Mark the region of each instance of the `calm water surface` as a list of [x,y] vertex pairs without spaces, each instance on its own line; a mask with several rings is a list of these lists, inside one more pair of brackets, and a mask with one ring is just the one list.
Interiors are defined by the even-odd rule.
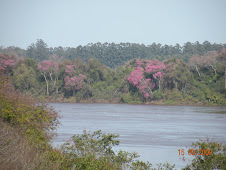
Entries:
[[[97,130],[101,130],[106,133],[120,134],[120,145],[114,148],[115,152],[120,149],[128,151],[135,151],[139,153],[141,160],[148,161],[154,164],[167,161],[172,164],[176,164],[176,168],[183,168],[188,162],[181,161],[179,154],[178,149],[185,149],[186,152],[190,147],[192,142],[196,142],[199,138],[205,140],[208,138],[213,139],[226,144],[226,113],[226,107],[206,107],[184,106],[135,105],[119,104],[81,104],[59,103],[50,103],[63,117],[61,120],[62,125],[57,129],[58,136],[53,141],[53,145],[56,146],[62,144],[75,134],[82,134],[84,129],[87,131],[93,132]],[[192,160],[192,156],[188,155],[185,157]]]

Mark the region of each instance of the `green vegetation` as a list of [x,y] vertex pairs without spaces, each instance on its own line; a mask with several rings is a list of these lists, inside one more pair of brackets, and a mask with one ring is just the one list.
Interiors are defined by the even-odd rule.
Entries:
[[[188,164],[184,169],[184,170],[188,170],[192,169],[196,170],[203,169],[225,169],[226,167],[226,146],[221,146],[223,145],[213,141],[209,141],[209,139],[206,140],[208,141],[203,141],[201,140],[197,142],[192,144],[193,147],[195,151],[195,153],[199,153],[194,155],[196,157],[192,160],[191,164]],[[211,155],[206,154],[202,154],[207,150],[212,150],[211,153]]]
[[[24,50],[17,47],[0,48],[0,161],[1,169],[154,169],[150,163],[137,160],[139,154],[122,151],[117,152],[112,151],[113,146],[119,145],[118,135],[108,134],[97,131],[91,134],[87,133],[73,136],[71,142],[64,144],[61,149],[55,149],[49,144],[53,135],[52,131],[59,125],[59,116],[52,108],[48,108],[45,104],[34,99],[61,102],[97,102],[130,103],[137,104],[142,103],[175,104],[226,105],[226,56],[225,45],[217,44],[211,44],[207,42],[201,44],[197,42],[193,44],[188,42],[182,47],[178,45],[174,46],[163,46],[154,43],[150,46],[126,43],[116,44],[102,44],[98,43],[76,48],[49,48],[41,39],[36,42]],[[199,149],[212,149],[212,156],[197,155],[185,169],[225,169],[226,161],[226,147],[215,142],[202,141],[192,144],[197,153]],[[159,169],[173,169],[174,165],[166,163],[157,165]]]
[[1,169],[70,169],[74,168],[79,169],[120,169],[123,167],[136,167],[136,169],[147,169],[151,164],[133,160],[139,156],[134,153],[130,153],[121,151],[117,154],[113,153],[112,146],[119,144],[119,141],[114,139],[119,135],[107,134],[109,135],[103,134],[99,130],[93,134],[74,135],[73,139],[74,144],[65,143],[61,150],[55,149],[50,145],[50,139],[53,137],[51,131],[55,129],[59,123],[58,120],[59,116],[52,108],[48,108],[45,104],[38,104],[30,97],[14,90],[8,78],[0,72],[0,142],[0,161]]
[[182,48],[180,45],[170,46],[158,44],[154,44],[147,46],[136,44],[125,43],[117,44],[100,43],[90,44],[84,47],[80,46],[76,48],[64,48],[60,47],[54,48],[48,48],[47,44],[42,40],[38,40],[36,43],[31,45],[25,50],[16,47],[0,48],[0,68],[4,74],[9,75],[14,87],[18,90],[26,94],[30,94],[37,99],[41,101],[45,100],[55,102],[75,102],[126,103],[137,104],[141,103],[168,104],[214,105],[226,105],[226,73],[225,64],[226,56],[225,45],[219,44],[211,44],[207,41],[202,44],[188,42]]
[[[14,90],[9,78],[1,73],[0,74],[0,161],[1,169],[99,169],[144,169],[157,170],[164,169],[171,170],[175,167],[167,162],[163,164],[159,163],[155,169],[151,163],[137,160],[139,156],[137,153],[131,153],[123,151],[114,152],[112,149],[113,146],[119,145],[118,135],[112,134],[106,134],[99,131],[90,134],[85,131],[80,135],[74,135],[69,143],[65,143],[60,149],[54,149],[50,144],[50,140],[53,135],[51,131],[55,129],[59,123],[58,121],[59,117],[55,111],[44,104],[38,103],[31,97]],[[208,142],[202,141],[192,144],[195,150],[212,149],[212,154],[207,156],[205,155],[196,155],[191,164],[187,165],[184,169],[226,169],[226,148],[220,144],[206,140]],[[155,97],[160,98],[164,97],[161,91],[156,91]],[[168,93],[175,93],[179,100],[182,95],[177,90]],[[130,97],[125,96],[126,100],[130,100]]]
[[76,163],[76,168],[81,169],[137,169],[150,169],[151,165],[148,161],[147,163],[140,161],[134,159],[140,156],[135,153],[131,153],[123,151],[120,151],[116,154],[112,149],[113,146],[119,145],[119,141],[115,139],[120,135],[108,134],[103,134],[100,130],[90,134],[85,132],[81,135],[73,135],[71,143],[65,143],[62,147],[63,153],[68,154],[70,159],[74,160],[75,165]]
[[188,42],[181,46],[182,45],[177,44],[173,46],[171,45],[163,45],[159,43],[154,43],[150,45],[139,44],[131,43],[122,43],[118,44],[112,43],[91,43],[84,46],[72,47],[60,47],[62,46],[52,48],[47,45],[42,39],[38,39],[36,43],[32,43],[26,50],[16,47],[12,46],[7,48],[0,48],[0,53],[5,54],[23,56],[27,58],[32,58],[39,62],[44,60],[48,60],[50,55],[56,55],[65,59],[70,60],[74,60],[79,58],[83,60],[83,61],[87,61],[91,58],[96,58],[100,62],[105,65],[111,68],[115,68],[123,65],[127,62],[133,59],[139,58],[140,59],[147,59],[151,60],[156,59],[162,61],[171,58],[175,57],[183,60],[186,62],[188,62],[190,58],[195,55],[203,55],[209,51],[220,51],[224,48],[226,48],[226,44],[211,44],[210,42],[206,41],[202,44],[198,42],[198,41],[194,43]]
[[0,71],[0,161],[1,169],[53,169],[61,166],[61,161],[63,161],[63,155],[60,155],[57,163],[52,162],[52,156],[57,154],[59,152],[52,148],[49,143],[52,137],[51,130],[55,129],[59,123],[58,120],[59,116],[53,109],[47,108],[45,104],[37,104],[35,100],[31,97],[20,93],[20,92],[15,91],[13,87],[10,82],[9,78],[4,75]]

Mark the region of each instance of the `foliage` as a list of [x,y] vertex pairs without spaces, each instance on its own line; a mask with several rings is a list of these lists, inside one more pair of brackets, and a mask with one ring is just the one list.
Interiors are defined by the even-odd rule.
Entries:
[[81,89],[85,78],[86,78],[85,75],[81,74],[80,73],[77,77],[73,75],[77,74],[76,73],[76,65],[66,65],[66,69],[65,72],[70,76],[66,76],[64,80],[65,80],[65,89],[70,90],[74,91],[73,92],[73,96],[75,94],[75,90],[77,90]]
[[[201,44],[198,41],[193,43],[189,42],[182,45],[177,44],[173,45],[163,45],[159,43],[154,43],[150,45],[146,45],[133,43],[121,43],[117,44],[113,43],[103,43],[103,44],[99,42],[95,43],[91,43],[84,46],[70,47],[64,48],[60,46],[53,48],[48,48],[47,44],[42,40],[37,40],[37,42],[30,45],[26,50],[26,57],[34,58],[39,61],[47,60],[48,56],[55,54],[59,56],[63,56],[67,59],[72,60],[80,58],[84,61],[88,61],[91,58],[96,58],[100,62],[108,67],[115,68],[120,65],[124,64],[132,59],[136,59],[136,58],[153,60],[155,58],[162,61],[168,59],[172,57],[176,57],[185,60],[186,62],[194,55],[202,55],[210,51],[219,51],[226,46],[225,45],[219,44],[211,44],[210,42],[206,41]],[[14,48],[13,47],[12,51],[20,52]],[[5,49],[7,50],[3,50],[5,53],[11,49]]]
[[38,86],[38,82],[36,78],[37,77],[36,73],[32,67],[28,67],[24,64],[21,64],[21,65],[15,68],[14,72],[13,81],[14,85],[18,90],[19,88],[21,92],[32,91],[33,94],[35,94],[35,90]]
[[192,75],[186,63],[182,60],[176,59],[177,58],[173,58],[166,61],[165,60],[166,67],[166,71],[164,80],[163,84],[163,88],[170,89],[171,91],[174,87],[175,88],[183,92],[187,92],[188,91],[192,88],[194,80]]
[[51,53],[50,54],[50,49],[49,49],[47,44],[41,39],[37,39],[37,42],[35,43],[33,43],[29,46],[28,47],[25,52],[25,56],[30,58],[34,58],[35,60],[40,61],[47,60]]
[[[43,40],[39,40],[24,50],[14,47],[9,47],[4,49],[0,49],[0,62],[7,58],[11,61],[4,68],[3,72],[9,75],[13,82],[15,88],[25,93],[29,93],[39,99],[51,101],[97,102],[128,103],[143,103],[147,102],[157,103],[188,104],[225,105],[226,101],[225,45],[211,44],[207,41],[202,44],[198,42],[192,43],[189,42],[180,47],[179,43],[174,46],[163,45],[154,43],[148,46],[136,44],[126,43],[115,44],[113,43],[98,43],[85,46],[79,46],[75,48],[62,48],[64,47],[49,48]],[[175,97],[170,95],[174,95],[175,91],[174,88],[178,90]],[[27,57],[24,61],[22,55]],[[15,60],[12,63],[11,59]],[[178,94],[182,95],[179,98]]]
[[[160,90],[160,80],[164,75],[165,74],[161,71],[165,69],[165,67],[164,63],[161,62],[156,60],[151,61],[147,60],[141,61],[142,60],[137,60],[136,63],[138,65],[136,69],[135,70],[131,72],[131,74],[128,78],[128,80],[131,84],[139,89],[140,93],[142,93],[143,94],[145,98],[147,98],[152,94],[153,90],[156,85],[155,80],[158,80],[158,85]],[[143,68],[144,67],[146,68]],[[144,74],[145,73],[147,74]]]
[[15,64],[15,60],[12,56],[4,55],[0,55],[0,68],[1,70],[5,70],[9,67],[13,66]]
[[158,170],[164,170],[162,169],[169,170],[173,170],[175,166],[175,165],[176,164],[172,165],[167,162],[165,163],[161,163],[157,164],[158,168]]
[[49,84],[47,75],[48,75],[50,79],[53,83],[54,89],[56,89],[56,93],[58,93],[58,89],[57,84],[58,78],[59,64],[57,62],[50,60],[45,60],[41,62],[42,63],[38,65],[38,69],[40,70],[42,75],[44,76],[46,83],[46,94],[49,95]]
[[1,76],[0,83],[0,104],[1,102],[0,108],[1,112],[0,113],[0,118],[4,120],[13,125],[18,125],[23,128],[25,133],[33,142],[43,143],[50,140],[51,136],[45,133],[50,130],[54,130],[57,126],[59,122],[58,121],[58,114],[52,109],[47,107],[46,105],[42,104],[37,105],[34,99],[31,98],[15,91],[14,90],[8,78],[1,74],[0,75]]
[[161,90],[157,90],[155,91],[154,91],[152,96],[153,98],[153,100],[161,100],[163,97],[163,92]]
[[[204,169],[225,169],[226,167],[226,147],[221,144],[218,143],[213,141],[209,141],[209,139],[206,140],[208,141],[203,141],[201,140],[197,142],[192,144],[192,148],[194,149],[196,154],[195,154],[191,164],[187,165],[184,169],[184,170],[195,169],[193,170]],[[208,150],[212,150],[212,154],[211,155],[207,155],[199,154],[200,152],[200,150]]]
[[135,169],[133,168],[140,169],[148,169],[152,166],[149,162],[145,163],[145,162],[134,160],[139,157],[136,153],[132,153],[121,151],[115,153],[111,147],[119,145],[119,141],[115,139],[120,135],[108,134],[102,133],[101,130],[96,131],[92,134],[88,133],[84,130],[82,135],[74,135],[71,140],[71,143],[65,143],[62,147],[63,152],[69,154],[71,159],[75,160],[76,164],[76,168],[81,169],[126,169],[130,168]]
[[[154,169],[150,163],[137,160],[139,156],[137,153],[131,153],[123,151],[114,152],[113,147],[119,145],[119,140],[115,139],[120,135],[102,133],[100,130],[90,134],[84,130],[84,133],[80,135],[74,135],[69,143],[65,143],[60,150],[52,148],[49,144],[51,137],[50,131],[55,129],[59,122],[58,121],[59,116],[53,109],[49,108],[44,104],[38,104],[30,97],[15,91],[8,77],[2,74],[0,74],[0,143],[0,160],[1,168],[6,169],[89,169]],[[196,155],[191,164],[187,165],[184,169],[224,169],[226,164],[226,148],[220,144],[207,140],[207,142],[201,141],[194,143],[193,146],[198,154],[199,149],[212,149],[212,155]],[[177,89],[176,89],[166,91],[166,93],[172,93],[164,97],[168,100],[181,99],[183,94]],[[167,162],[166,163],[157,165],[159,169],[172,169],[175,167]],[[211,97],[211,93],[207,87],[205,93],[206,98]],[[202,87],[202,84],[196,83],[196,87]],[[162,91],[156,90],[156,94],[160,95]],[[136,92],[132,95],[139,94],[139,93]]]

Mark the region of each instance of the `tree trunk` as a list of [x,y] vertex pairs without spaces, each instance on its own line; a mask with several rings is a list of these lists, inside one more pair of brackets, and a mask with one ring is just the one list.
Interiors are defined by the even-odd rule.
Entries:
[[58,93],[58,83],[57,85],[58,79],[58,75],[55,80],[56,93],[57,95]]
[[75,94],[75,89],[73,89],[73,97]]
[[161,80],[159,78],[159,91],[161,88]]
[[55,89],[56,90],[56,94],[58,94],[58,89],[57,84],[58,80],[58,76],[55,75],[55,79],[53,79],[52,74],[50,71],[50,76],[51,80],[53,83],[53,91]]
[[198,72],[199,78],[201,76],[197,66],[196,65],[196,71]]
[[[152,95],[152,89],[148,86],[146,87],[150,95],[151,93]],[[144,79],[141,80],[143,81],[142,84],[144,81]]]
[[216,68],[212,67],[214,66],[212,64],[211,66],[215,73],[216,76],[217,72],[216,74]]
[[174,83],[176,90],[177,88],[177,83],[174,79],[173,81],[173,85]]
[[46,92],[47,96],[49,96],[49,92],[48,81],[45,75],[45,74],[42,75],[44,76],[46,83],[47,87],[47,91]]

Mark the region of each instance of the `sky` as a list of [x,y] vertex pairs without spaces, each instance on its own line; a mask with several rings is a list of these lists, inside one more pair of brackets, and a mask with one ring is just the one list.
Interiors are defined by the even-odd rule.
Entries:
[[138,43],[148,45],[155,43],[174,45],[179,42],[180,46],[189,41],[193,43],[197,41],[201,43],[208,41],[212,43],[219,43],[226,44],[226,0],[0,0],[0,46],[6,47],[11,46],[17,46],[26,49],[31,43],[35,43],[37,39],[41,39],[51,47],[76,47],[79,45],[87,45],[88,43],[105,42],[112,43],[110,42],[118,43],[123,42]]

